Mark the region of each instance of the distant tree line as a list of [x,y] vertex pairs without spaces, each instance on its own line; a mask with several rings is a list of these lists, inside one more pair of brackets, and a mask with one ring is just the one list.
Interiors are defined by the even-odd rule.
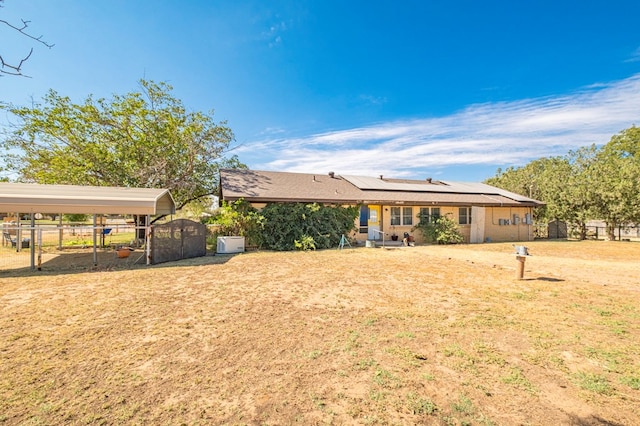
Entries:
[[633,126],[613,136],[605,146],[594,145],[582,147],[563,156],[541,158],[533,161],[522,167],[510,167],[505,170],[499,169],[494,177],[487,179],[485,183],[545,202],[545,207],[537,209],[534,216],[539,223],[557,220],[565,222],[578,230],[579,238],[585,239],[587,232],[586,223],[591,220],[601,220],[605,221],[608,239],[615,239],[614,231],[618,226],[640,223],[640,128]]

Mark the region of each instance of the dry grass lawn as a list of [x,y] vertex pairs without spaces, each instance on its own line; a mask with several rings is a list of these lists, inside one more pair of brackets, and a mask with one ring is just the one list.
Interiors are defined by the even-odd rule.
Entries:
[[232,256],[214,256],[152,267],[112,268],[90,271],[0,272],[0,424],[248,424],[281,425],[285,424],[588,425],[640,425],[640,242],[546,242],[527,243],[533,256],[526,263],[525,280],[515,280],[516,261],[510,244],[431,246],[389,250],[367,248],[303,253],[256,252]]

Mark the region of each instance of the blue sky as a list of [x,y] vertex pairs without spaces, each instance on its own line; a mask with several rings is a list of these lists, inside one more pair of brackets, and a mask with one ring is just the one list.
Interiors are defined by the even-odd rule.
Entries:
[[272,1],[56,0],[5,0],[0,18],[18,23],[21,18],[31,21],[29,31],[56,45],[51,49],[34,44],[0,27],[0,53],[8,62],[34,47],[34,53],[23,69],[32,78],[0,77],[0,101],[23,105],[41,99],[50,87],[80,103],[89,93],[101,98],[137,90],[139,78],[170,82],[176,95],[190,110],[215,111],[215,120],[226,120],[236,136],[234,153],[252,169],[417,178],[433,177],[444,180],[480,181],[494,175],[498,167],[523,165],[535,158],[563,154],[580,146],[606,143],[613,134],[640,122],[640,4],[637,0],[603,1],[372,1]]

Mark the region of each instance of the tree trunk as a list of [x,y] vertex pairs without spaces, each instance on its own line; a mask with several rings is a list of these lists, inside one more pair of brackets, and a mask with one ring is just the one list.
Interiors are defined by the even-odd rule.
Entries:
[[610,241],[615,241],[615,235],[616,223],[608,223],[607,221],[606,225],[607,239]]
[[577,225],[579,232],[579,240],[586,240],[587,236],[587,230],[586,223],[584,222],[578,222]]

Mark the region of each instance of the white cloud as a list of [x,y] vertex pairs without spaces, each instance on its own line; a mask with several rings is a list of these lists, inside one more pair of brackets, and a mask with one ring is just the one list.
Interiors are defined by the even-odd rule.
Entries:
[[363,94],[358,97],[360,101],[361,101],[366,104],[377,106],[387,103],[387,98],[385,97],[376,96],[372,95],[365,95]]
[[632,53],[631,57],[624,61],[625,62],[636,62],[640,61],[640,47],[639,47]]
[[271,158],[262,157],[248,164],[256,169],[302,172],[326,172],[330,170],[343,174],[406,176],[431,175],[436,170],[452,166],[495,166],[524,164],[536,158],[566,154],[569,150],[594,143],[603,145],[616,133],[640,121],[640,73],[627,79],[610,83],[599,83],[567,95],[515,101],[473,105],[459,112],[449,116],[392,122],[295,138],[272,138],[246,144],[242,150],[250,156],[258,152],[267,153]]
[[264,40],[265,38],[268,42],[268,47],[272,48],[282,43],[282,34],[287,30],[287,26],[285,22],[281,21],[277,23],[270,26],[268,30],[263,32],[261,36]]

